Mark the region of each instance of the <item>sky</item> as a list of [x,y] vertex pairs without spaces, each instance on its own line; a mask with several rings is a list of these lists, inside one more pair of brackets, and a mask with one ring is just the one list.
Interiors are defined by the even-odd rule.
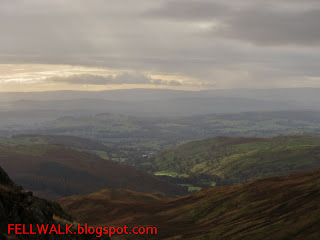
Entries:
[[157,88],[190,90],[244,88],[275,88],[320,87],[320,0],[314,0],[181,0],[59,0],[0,0],[0,91],[94,90],[99,90],[131,88]]

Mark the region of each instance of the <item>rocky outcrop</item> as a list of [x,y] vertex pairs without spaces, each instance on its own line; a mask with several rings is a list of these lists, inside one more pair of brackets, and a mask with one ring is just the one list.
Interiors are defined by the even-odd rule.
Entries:
[[25,224],[25,226],[30,226],[30,224],[54,224],[63,226],[67,223],[75,223],[75,219],[71,216],[63,211],[58,203],[53,202],[33,196],[32,192],[23,190],[23,188],[16,185],[0,167],[0,240],[5,239],[44,239],[48,240],[63,239],[95,239],[96,237],[92,235],[25,235],[7,235],[8,228],[8,224]]
[[10,179],[6,172],[0,167],[0,185],[7,186],[13,188],[17,188],[17,187],[14,182]]

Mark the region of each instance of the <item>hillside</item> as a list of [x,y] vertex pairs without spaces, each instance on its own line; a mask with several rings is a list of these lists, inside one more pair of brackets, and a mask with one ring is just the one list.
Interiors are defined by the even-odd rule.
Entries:
[[15,135],[9,138],[0,138],[0,145],[16,146],[23,145],[36,145],[45,144],[56,145],[60,145],[72,148],[78,150],[98,155],[106,159],[112,159],[113,155],[115,151],[114,147],[110,147],[97,141],[91,140],[91,139],[74,136],[66,135],[49,135],[22,134],[18,135]]
[[[171,200],[165,199],[157,199],[151,208],[149,203],[142,202],[146,204],[146,208],[136,208],[136,212],[128,217],[126,211],[109,211],[109,209],[118,208],[125,205],[127,209],[136,207],[136,203],[130,199],[131,193],[127,193],[128,197],[123,197],[120,203],[118,198],[110,197],[115,193],[108,190],[85,196],[73,196],[58,201],[64,209],[81,219],[95,225],[124,224],[131,226],[140,226],[145,225],[158,227],[158,236],[151,236],[147,239],[183,239],[204,240],[208,239],[223,240],[227,239],[232,240],[281,240],[285,239],[304,240],[320,239],[320,230],[318,226],[320,219],[320,170],[288,176],[269,178],[232,186],[222,186],[205,190],[180,198]],[[136,193],[138,199],[145,195]],[[119,237],[113,239],[124,239]],[[92,205],[97,206],[92,209]]]
[[[89,138],[93,140],[98,141],[108,146],[107,151],[100,147],[100,150],[92,149],[92,151],[104,158],[110,159],[136,165],[142,155],[151,152],[159,152],[185,142],[198,140],[220,136],[245,137],[272,137],[282,135],[305,135],[320,136],[320,112],[312,111],[287,111],[265,112],[252,112],[220,114],[198,115],[183,117],[144,117],[140,114],[138,117],[132,116],[106,113],[88,116],[67,114],[53,121],[49,121],[45,123],[26,130],[21,129],[17,126],[3,130],[0,134],[5,137],[9,137],[16,134],[51,135],[61,135],[76,136],[84,138]],[[74,142],[71,138],[67,140]],[[20,119],[20,117],[15,117],[15,119]]]
[[[19,135],[9,138],[0,138],[0,143],[5,144],[7,149],[12,149],[15,153],[23,144],[25,149],[19,153],[32,151],[38,148],[40,152],[48,146],[52,147],[51,152],[55,149],[63,149],[63,145],[108,159],[134,165],[136,168],[153,173],[163,180],[173,184],[188,187],[190,192],[216,185],[229,185],[266,177],[284,175],[301,171],[313,170],[320,167],[320,138],[309,136],[294,136],[267,138],[243,138],[219,137],[185,143],[148,157],[142,157],[145,152],[137,146],[131,149],[125,144],[116,144],[118,147],[111,147],[96,141],[75,136],[53,135]],[[104,187],[112,188],[117,187],[149,192],[151,188],[135,187],[130,183],[114,183],[114,179],[110,178],[111,185],[98,184],[97,190]],[[41,167],[49,168],[59,172],[60,165],[49,166],[53,163],[42,163]],[[97,180],[85,173],[84,176],[88,176],[88,181],[96,184]],[[23,180],[25,185],[32,188],[29,178]],[[53,180],[60,185],[63,178],[60,172],[59,180]],[[88,154],[82,153],[82,160],[90,156]],[[179,192],[169,190],[169,195],[174,195]],[[74,163],[70,167],[73,168],[78,164]],[[80,171],[87,171],[83,167]],[[126,156],[131,159],[126,161]],[[64,195],[68,195],[69,189]],[[168,192],[163,190],[157,192]],[[125,168],[132,169],[121,165]]]
[[[29,224],[69,224],[75,222],[74,218],[62,210],[59,204],[32,196],[32,192],[26,191],[16,185],[0,167],[0,239],[42,239],[51,239],[49,240],[61,239],[61,236],[53,235],[33,235],[32,238],[27,235],[12,235],[14,234],[7,235],[8,229],[8,224],[25,224],[29,227]],[[80,235],[75,236],[69,235],[64,235],[62,239],[88,239],[96,239],[95,237]],[[62,231],[65,231],[62,226]],[[105,236],[103,239],[107,239]]]
[[[85,222],[90,222],[91,225],[98,225],[103,223],[101,222],[106,222],[110,225],[124,224],[131,222],[136,218],[149,216],[151,212],[160,207],[165,203],[174,199],[154,194],[137,192],[121,189],[116,190],[108,189],[104,189],[97,192],[92,193],[88,195],[75,195],[57,200],[56,201]],[[112,215],[107,214],[102,217],[102,213],[112,212]],[[91,209],[89,215],[88,213],[88,209]]]
[[146,160],[141,162],[140,167],[144,169],[153,171],[156,174],[164,176],[178,177],[189,178],[187,177],[199,178],[212,184],[216,183],[220,184],[231,184],[242,183],[251,180],[274,176],[286,175],[292,173],[316,169],[320,167],[320,138],[307,136],[290,136],[288,137],[260,138],[240,138],[220,137],[187,143],[173,148],[151,157]]
[[[92,150],[109,151],[110,149],[105,145],[93,140],[85,138],[83,138],[75,136],[53,135],[16,135],[11,138],[7,139],[9,144],[17,145],[17,143],[20,145],[24,145],[45,144],[60,145],[81,150]],[[2,139],[0,140],[4,140],[6,139]]]
[[44,145],[16,146],[0,146],[0,164],[12,177],[14,181],[28,189],[34,191],[37,195],[51,198],[55,198],[77,194],[85,194],[93,192],[103,188],[124,188],[138,191],[160,193],[171,195],[178,195],[186,193],[184,188],[163,182],[153,175],[138,171],[131,167],[121,165],[112,161],[99,158],[99,157],[62,146],[43,144]]

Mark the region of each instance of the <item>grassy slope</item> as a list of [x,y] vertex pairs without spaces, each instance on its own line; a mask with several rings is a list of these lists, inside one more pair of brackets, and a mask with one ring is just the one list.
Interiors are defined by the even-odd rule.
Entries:
[[[154,202],[154,207],[150,207],[150,201],[144,210],[140,207],[128,217],[126,211],[108,211],[103,205],[105,197],[109,209],[120,206],[118,200],[111,201],[108,193],[78,197],[72,197],[61,200],[61,205],[80,219],[88,222],[92,221],[97,225],[109,225],[113,223],[124,224],[131,226],[138,226],[145,225],[158,227],[158,236],[149,235],[147,239],[190,239],[199,240],[204,239],[226,240],[262,240],[277,239],[314,240],[320,238],[320,230],[318,226],[320,219],[320,170],[316,171],[289,176],[275,177],[232,186],[222,186],[198,192],[176,200],[160,199]],[[129,200],[126,204],[126,209],[136,206]],[[94,202],[97,208],[90,207],[90,201]],[[104,217],[107,213],[113,216]],[[91,216],[90,219],[84,216]],[[98,195],[100,199],[96,200]]]
[[[77,215],[77,219],[81,219],[85,222],[90,222],[91,225],[98,225],[104,222],[108,222],[109,225],[125,224],[131,222],[136,218],[146,217],[150,215],[151,212],[155,212],[159,207],[173,198],[163,197],[165,196],[147,193],[143,193],[120,189],[116,190],[106,189],[87,195],[76,195],[57,200],[57,202],[61,204],[67,209]],[[105,214],[108,212],[112,212],[112,214]],[[90,214],[87,213],[90,208]]]
[[206,174],[207,175],[218,175],[224,182],[233,184],[270,176],[287,175],[285,174],[307,170],[311,170],[320,167],[320,138],[305,136],[292,136],[290,137],[260,138],[236,138],[220,137],[187,143],[163,152],[143,163],[145,167],[157,171],[167,171],[168,174],[179,174],[186,173],[194,175]]
[[28,145],[38,145],[43,144],[60,145],[72,148],[83,151],[92,152],[96,151],[97,152],[101,151],[107,153],[112,150],[112,149],[105,145],[99,142],[89,139],[75,136],[55,135],[16,135],[9,138],[0,138],[0,144],[5,145],[11,146]]
[[127,166],[124,166],[109,160],[105,160],[89,154],[61,146],[43,144],[45,145],[19,146],[0,146],[0,163],[3,167],[12,177],[17,183],[45,196],[53,198],[71,195],[72,194],[83,194],[93,192],[105,187],[112,188],[124,188],[146,192],[154,192],[174,195],[184,193],[183,189],[165,182],[161,181],[152,175],[139,171]]

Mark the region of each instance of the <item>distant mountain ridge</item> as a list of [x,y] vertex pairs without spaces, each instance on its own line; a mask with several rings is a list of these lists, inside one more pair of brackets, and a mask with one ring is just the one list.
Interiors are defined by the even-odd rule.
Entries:
[[176,98],[195,97],[229,97],[255,99],[259,98],[262,100],[271,100],[269,99],[284,101],[291,101],[295,100],[300,101],[303,99],[297,99],[297,95],[301,95],[304,100],[302,101],[319,101],[319,96],[320,88],[282,88],[260,89],[239,88],[237,89],[218,89],[194,91],[177,90],[167,89],[149,89],[137,88],[135,89],[125,89],[96,91],[73,91],[69,90],[57,91],[35,92],[0,92],[0,102],[20,100],[34,100],[39,101],[46,100],[68,100],[84,98],[91,98],[118,101],[133,101],[156,100]]
[[[135,89],[113,90],[92,92],[88,91],[67,91],[6,93],[0,92],[0,113],[5,116],[0,126],[27,125],[31,125],[55,119],[64,116],[80,116],[103,113],[123,114],[124,115],[150,117],[187,117],[202,114],[227,113],[236,113],[252,111],[272,111],[305,110],[320,111],[320,89],[312,88],[292,88],[290,89],[236,89],[214,90],[192,91],[183,91],[163,89]],[[18,118],[22,118],[21,122]]]

